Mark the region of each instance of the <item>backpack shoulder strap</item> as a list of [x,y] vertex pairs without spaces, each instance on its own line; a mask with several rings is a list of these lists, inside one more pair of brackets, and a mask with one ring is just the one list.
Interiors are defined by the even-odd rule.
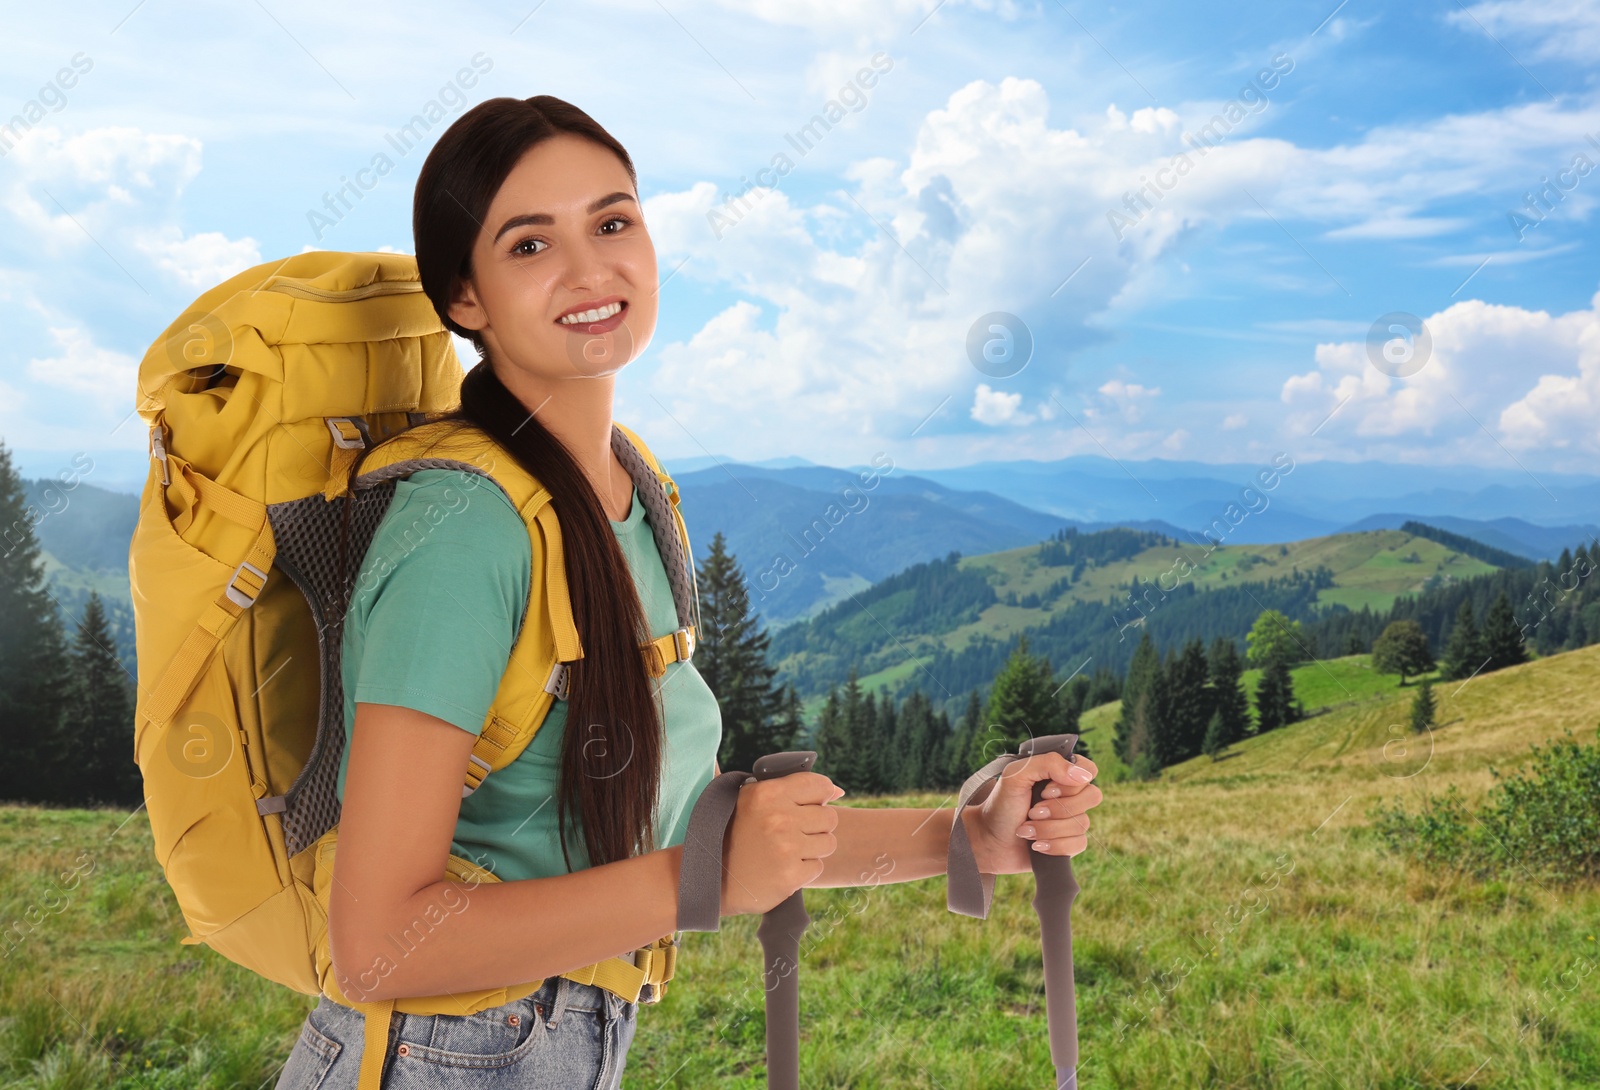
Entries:
[[[697,576],[689,534],[680,509],[681,498],[676,484],[636,432],[622,424],[613,422],[613,449],[638,480],[639,476],[653,475],[660,488],[640,487],[640,495],[652,517],[651,522],[677,605],[680,625],[678,632],[657,640],[668,661],[691,658],[701,627]],[[638,458],[637,465],[628,465],[632,458]]]
[[[380,443],[369,452],[354,486],[364,488],[426,468],[455,468],[483,474],[500,486],[528,525],[534,568],[529,602],[504,674],[469,761],[462,797],[470,795],[490,772],[504,768],[522,752],[538,730],[553,701],[569,696],[569,664],[584,656],[572,609],[561,532],[550,492],[486,432],[463,421],[428,421]],[[698,589],[687,530],[678,506],[677,488],[644,443],[629,428],[613,426],[612,448],[629,472],[647,512],[673,593],[679,628],[641,646],[650,674],[662,677],[668,663],[692,658],[699,629]]]
[[353,486],[361,490],[426,468],[447,468],[482,474],[503,490],[528,527],[533,567],[529,598],[505,671],[470,757],[461,797],[468,797],[491,771],[502,769],[520,754],[537,731],[555,698],[566,696],[566,665],[584,656],[571,604],[560,530],[550,492],[491,437],[476,426],[460,421],[428,421],[376,445],[368,453]]

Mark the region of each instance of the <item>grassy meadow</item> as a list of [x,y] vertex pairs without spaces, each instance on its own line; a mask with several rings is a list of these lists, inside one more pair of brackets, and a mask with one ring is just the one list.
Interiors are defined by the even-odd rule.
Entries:
[[[1530,746],[1570,731],[1589,745],[1600,722],[1600,646],[1436,687],[1439,729],[1417,739],[1404,729],[1413,688],[1371,673],[1357,656],[1299,670],[1305,705],[1332,709],[1288,729],[1245,741],[1219,762],[1199,757],[1149,783],[1115,782],[1109,735],[1115,705],[1089,712],[1083,730],[1107,780],[1085,853],[1074,862],[1082,889],[1074,913],[1083,1088],[1552,1089],[1600,1086],[1600,890],[1550,886],[1516,875],[1483,883],[1430,872],[1384,853],[1369,828],[1369,807],[1458,785],[1473,797],[1525,760]],[[178,945],[185,928],[154,860],[144,814],[0,807],[0,851],[9,862],[0,883],[0,1085],[27,1089],[270,1087],[313,1000],[263,981],[202,946]],[[802,1086],[996,1090],[1052,1086],[1031,877],[1001,876],[987,921],[947,912],[944,879],[807,893],[812,926],[802,944]],[[765,1086],[758,921],[745,916],[714,934],[686,933],[677,976],[662,1005],[644,1008],[623,1085],[640,1089]],[[851,800],[840,804],[938,806],[954,800],[931,795]]]

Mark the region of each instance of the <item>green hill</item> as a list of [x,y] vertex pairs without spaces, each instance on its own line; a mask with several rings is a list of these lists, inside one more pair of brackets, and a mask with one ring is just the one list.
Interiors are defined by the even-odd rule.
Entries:
[[[1333,573],[1334,587],[1319,592],[1316,603],[1387,608],[1398,595],[1420,592],[1433,581],[1458,580],[1496,570],[1494,566],[1420,536],[1394,529],[1330,535],[1278,545],[1227,545],[1208,552],[1201,546],[1183,543],[1150,547],[1133,556],[1101,566],[1087,566],[1078,582],[1055,598],[1033,608],[1001,602],[988,608],[973,623],[942,634],[947,646],[956,649],[977,633],[1007,638],[1041,622],[1041,616],[1080,601],[1122,602],[1134,577],[1169,590],[1181,578],[1203,590],[1255,583],[1325,566]],[[1024,600],[1033,593],[1047,600],[1049,588],[1069,569],[1040,563],[1038,545],[998,553],[961,558],[960,569],[982,571],[1001,598]],[[1119,612],[1134,614],[1131,603]]]
[[[1586,979],[1600,955],[1600,890],[1516,881],[1479,882],[1431,872],[1381,851],[1367,827],[1367,804],[1462,785],[1470,794],[1527,758],[1529,747],[1571,729],[1589,744],[1600,715],[1600,647],[1589,647],[1485,675],[1465,684],[1439,684],[1440,728],[1404,753],[1390,744],[1415,687],[1360,692],[1357,702],[1239,745],[1221,762],[1199,757],[1148,783],[1104,781],[1086,852],[1073,861],[1081,889],[1073,911],[1083,1085],[1112,1088],[1245,1086],[1269,1090],[1350,1090],[1355,1087],[1582,1087],[1600,1084],[1600,993]],[[124,1090],[260,1088],[274,1080],[313,1001],[256,977],[203,946],[178,945],[186,929],[152,857],[148,819],[137,813],[0,807],[0,921],[0,1084],[22,1088],[109,1087]],[[801,948],[802,1084],[895,1090],[937,1086],[1005,1090],[1050,1078],[1033,879],[999,875],[987,920],[949,913],[944,878],[805,892],[811,922]],[[625,1086],[712,1086],[757,1090],[765,1084],[757,918],[728,917],[717,934],[685,933],[676,977],[661,1005],[641,1008]],[[921,795],[855,801],[856,806],[950,806],[950,798]],[[1084,716],[1091,739],[1110,728],[1114,703]],[[1349,688],[1362,677],[1355,659],[1324,665]]]
[[[800,690],[808,717],[813,717],[827,690],[853,666],[864,689],[895,692],[907,681],[929,693],[954,715],[971,679],[992,677],[1005,650],[1024,632],[1065,676],[1086,658],[1120,673],[1146,614],[1163,622],[1182,617],[1177,627],[1192,634],[1241,636],[1262,609],[1279,608],[1296,620],[1335,606],[1386,610],[1400,597],[1497,571],[1492,565],[1424,537],[1395,529],[1331,535],[1280,545],[1230,545],[1211,550],[1167,542],[1130,550],[1110,550],[1114,559],[1081,564],[1045,562],[1064,553],[1050,544],[921,564],[855,595],[854,599],[774,634],[771,659]],[[1133,533],[1114,530],[1083,537],[1085,541]],[[1137,580],[1138,603],[1128,597]],[[1081,552],[1108,552],[1086,544]]]

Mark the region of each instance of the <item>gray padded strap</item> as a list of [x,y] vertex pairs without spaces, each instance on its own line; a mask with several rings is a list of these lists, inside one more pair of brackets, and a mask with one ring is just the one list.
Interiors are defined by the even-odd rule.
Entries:
[[947,907],[951,911],[986,920],[992,901],[995,876],[979,872],[962,816],[967,805],[981,804],[987,797],[1004,768],[1020,757],[1016,754],[1001,754],[965,780],[958,796],[947,855]]
[[736,807],[739,790],[744,783],[753,779],[749,772],[726,771],[713,779],[702,792],[692,810],[685,838],[681,865],[677,931],[720,931],[721,887],[723,867],[723,848],[726,832]]
[[698,636],[704,637],[699,628],[697,591],[693,566],[685,550],[672,513],[672,504],[661,481],[621,429],[613,424],[611,446],[619,461],[630,473],[648,515],[650,524],[672,591],[680,628],[694,626]]

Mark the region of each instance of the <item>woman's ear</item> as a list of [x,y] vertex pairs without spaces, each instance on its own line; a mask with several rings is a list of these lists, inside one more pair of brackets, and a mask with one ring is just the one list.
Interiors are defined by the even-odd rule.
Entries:
[[487,315],[479,300],[473,282],[464,278],[458,278],[455,283],[448,311],[450,319],[462,327],[476,331],[480,331],[488,325]]

